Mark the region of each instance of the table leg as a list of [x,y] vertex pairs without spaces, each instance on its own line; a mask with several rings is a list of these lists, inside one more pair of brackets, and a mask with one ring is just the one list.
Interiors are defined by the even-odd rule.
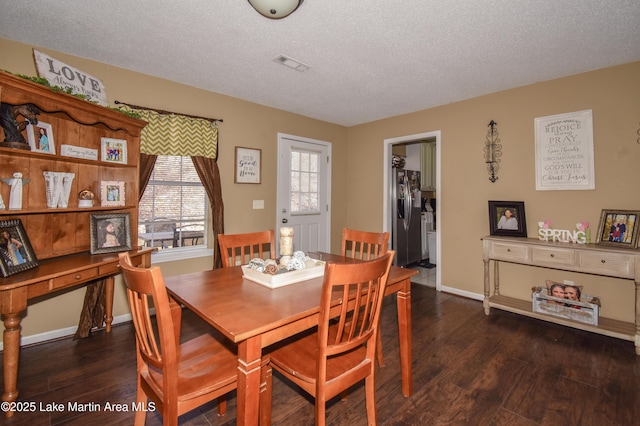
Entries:
[[104,279],[105,285],[104,289],[105,293],[105,331],[110,334],[113,320],[113,310],[114,288],[114,283],[115,279],[113,275]]
[[[20,343],[21,328],[20,323],[21,322],[20,313],[12,313],[10,314],[4,314],[4,325],[3,342],[4,346],[3,359],[4,383],[4,392],[1,400],[9,402],[16,401],[18,396],[17,383]],[[6,411],[6,417],[11,417],[15,413],[12,411]]]
[[402,392],[405,397],[410,397],[412,394],[412,336],[411,307],[411,283],[409,278],[403,282],[403,289],[397,292],[397,303],[400,350],[400,355],[402,378]]
[[250,425],[257,426],[259,418],[259,409],[261,374],[261,355],[262,349],[261,340],[261,336],[257,336],[241,342],[238,344],[238,377],[237,400],[237,425]]

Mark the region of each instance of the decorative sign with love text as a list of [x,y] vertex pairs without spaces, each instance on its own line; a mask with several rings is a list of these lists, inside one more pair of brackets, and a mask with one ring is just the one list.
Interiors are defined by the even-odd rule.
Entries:
[[535,119],[536,165],[536,190],[586,190],[595,189],[592,110],[585,110],[576,112],[543,117]]
[[95,102],[103,106],[108,106],[105,88],[102,81],[90,75],[34,49],[33,50],[34,57],[39,77],[46,78],[51,85],[71,89],[72,93],[86,96],[88,101]]

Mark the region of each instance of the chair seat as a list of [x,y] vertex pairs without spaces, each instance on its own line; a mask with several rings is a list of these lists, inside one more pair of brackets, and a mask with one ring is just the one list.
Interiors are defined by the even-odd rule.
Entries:
[[[311,333],[269,353],[271,363],[276,369],[284,371],[300,380],[311,384],[315,383],[318,376],[317,369],[317,363],[308,361],[315,358],[318,344],[318,338],[317,333]],[[365,369],[371,364],[366,358],[366,347],[360,346],[355,349],[347,353],[343,353],[338,357],[332,357],[327,359],[327,382],[329,382],[345,373],[358,367]],[[335,335],[335,327],[331,327],[330,335]]]
[[[178,401],[187,401],[230,385],[234,387],[237,380],[237,354],[211,334],[204,334],[184,343],[179,346],[178,361]],[[155,369],[150,369],[142,377],[162,396],[162,375],[160,371]]]

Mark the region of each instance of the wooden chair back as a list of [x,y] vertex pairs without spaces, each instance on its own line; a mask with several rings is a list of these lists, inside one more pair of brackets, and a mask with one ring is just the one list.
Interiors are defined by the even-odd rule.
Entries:
[[342,233],[342,239],[341,254],[344,256],[364,260],[370,260],[382,256],[387,252],[389,240],[389,232],[378,233],[349,229],[345,227]]
[[[357,347],[367,345],[365,359],[373,363],[375,352],[375,342],[366,343],[377,334],[381,308],[389,272],[395,252],[390,251],[383,256],[365,263],[328,263],[325,272],[320,308],[320,313],[318,333],[318,353],[319,365],[326,365],[329,357],[334,357],[351,351]],[[342,303],[336,308],[332,306],[332,301],[337,293],[341,294]],[[326,377],[319,376],[319,382],[326,381]],[[350,302],[344,304],[345,299]]]
[[[355,263],[327,263],[323,283],[317,332],[287,343],[275,349],[269,354],[272,366],[286,377],[315,398],[316,425],[325,425],[325,405],[327,401],[364,379],[365,385],[368,425],[376,425],[374,366],[376,339],[379,329],[380,313],[390,269],[395,252],[390,250],[383,256],[370,261]],[[266,419],[270,418],[270,407],[265,400],[261,402]],[[336,295],[340,295],[340,303],[335,303]]]
[[[181,307],[176,303],[169,300],[161,270],[156,266],[142,268],[134,266],[128,253],[119,253],[119,263],[127,290],[127,294],[136,336],[137,368],[137,392],[136,403],[140,406],[145,406],[149,398],[155,403],[156,408],[162,413],[164,425],[177,425],[179,416],[214,399],[219,398],[218,412],[223,415],[226,410],[226,401],[223,396],[237,387],[237,354],[210,334],[206,333],[180,344]],[[135,416],[135,425],[145,425],[146,410],[137,410]],[[151,306],[155,309],[155,321],[152,317]]]
[[239,234],[219,234],[218,239],[222,260],[223,267],[228,267],[248,264],[251,259],[258,257],[263,259],[268,250],[271,259],[275,259],[275,233],[273,229],[267,231]]

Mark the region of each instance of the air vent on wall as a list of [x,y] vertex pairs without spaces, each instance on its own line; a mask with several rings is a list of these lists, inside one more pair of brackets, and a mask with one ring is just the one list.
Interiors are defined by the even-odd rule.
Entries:
[[273,58],[273,62],[274,61],[288,67],[300,72],[305,72],[311,67],[301,62],[281,54]]

